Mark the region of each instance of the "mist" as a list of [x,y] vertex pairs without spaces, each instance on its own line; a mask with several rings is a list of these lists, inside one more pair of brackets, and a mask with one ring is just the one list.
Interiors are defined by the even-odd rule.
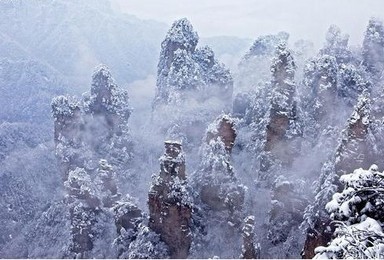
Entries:
[[[0,2],[0,105],[0,218],[5,227],[0,233],[0,258],[302,258],[341,256],[357,258],[362,240],[347,250],[328,245],[348,240],[349,231],[369,218],[380,229],[384,220],[369,195],[359,198],[363,206],[350,207],[348,217],[340,194],[346,186],[371,185],[364,176],[378,177],[384,169],[384,112],[383,107],[384,87],[384,4],[381,0],[299,1],[274,0],[216,1],[140,1],[136,0],[36,1],[9,0]],[[384,257],[376,248],[384,245],[384,237],[379,229],[377,243],[366,247],[365,256],[377,251],[376,257]],[[354,175],[357,183],[339,181],[347,174],[355,173],[367,172],[366,176]],[[380,182],[376,188],[381,193]]]

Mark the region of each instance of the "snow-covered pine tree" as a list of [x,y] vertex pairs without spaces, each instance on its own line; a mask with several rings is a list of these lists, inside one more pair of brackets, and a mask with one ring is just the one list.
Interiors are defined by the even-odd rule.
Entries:
[[384,198],[384,174],[378,171],[377,165],[372,165],[369,170],[357,169],[350,174],[345,174],[340,177],[340,182],[344,185],[344,189],[339,193],[334,194],[331,201],[326,204],[326,210],[331,214],[330,217],[335,222],[337,227],[334,233],[335,238],[326,247],[316,247],[316,254],[315,258],[337,259],[352,258],[356,259],[377,258],[384,258],[384,236],[383,229],[384,214],[383,210]]

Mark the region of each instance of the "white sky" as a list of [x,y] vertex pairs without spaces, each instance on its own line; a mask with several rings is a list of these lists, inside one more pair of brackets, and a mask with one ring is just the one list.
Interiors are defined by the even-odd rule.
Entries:
[[135,15],[139,18],[157,20],[171,25],[174,20],[184,17],[188,18],[198,32],[200,37],[204,37],[224,35],[243,37],[254,39],[261,34],[275,33],[282,30],[289,32],[293,41],[301,38],[313,41],[317,45],[322,44],[326,30],[332,24],[336,24],[346,33],[350,34],[350,40],[353,45],[361,43],[364,31],[370,17],[374,16],[384,19],[384,0],[111,0],[114,5],[124,12]]

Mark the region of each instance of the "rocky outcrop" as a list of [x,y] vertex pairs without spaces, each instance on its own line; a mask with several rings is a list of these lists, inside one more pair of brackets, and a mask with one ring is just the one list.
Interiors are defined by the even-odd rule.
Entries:
[[159,234],[162,240],[166,243],[169,248],[171,258],[187,258],[191,242],[190,228],[192,212],[192,207],[191,198],[188,192],[188,185],[186,181],[184,152],[180,143],[173,141],[165,141],[165,153],[160,159],[160,171],[159,175],[155,177],[148,196],[149,216],[149,228]]
[[336,152],[336,162],[335,169],[338,176],[352,172],[355,169],[360,167],[367,168],[372,164],[375,157],[371,152],[371,148],[368,143],[368,139],[369,127],[372,121],[370,114],[370,101],[369,97],[362,95],[351,117],[348,122],[348,125],[343,138]]
[[242,241],[243,211],[246,188],[239,180],[232,166],[231,159],[231,153],[237,133],[235,128],[236,120],[228,115],[221,115],[212,123],[208,127],[200,151],[201,162],[199,168],[191,177],[191,182],[194,192],[194,198],[197,210],[194,216],[194,227],[196,231],[194,234],[192,257],[205,258],[215,255],[221,258],[238,258],[241,251]]
[[212,140],[218,140],[219,138],[223,142],[228,153],[231,153],[236,137],[236,132],[234,126],[234,122],[229,119],[231,118],[223,117],[222,117],[217,126],[217,129],[211,129],[213,130],[207,132],[206,141],[208,144]]
[[85,105],[85,111],[92,114],[94,117],[100,115],[104,118],[107,125],[111,132],[120,135],[129,118],[131,113],[131,109],[128,105],[129,101],[128,93],[120,89],[119,88],[114,81],[109,70],[106,66],[102,65],[95,71],[92,77],[92,84],[89,98],[86,96]]

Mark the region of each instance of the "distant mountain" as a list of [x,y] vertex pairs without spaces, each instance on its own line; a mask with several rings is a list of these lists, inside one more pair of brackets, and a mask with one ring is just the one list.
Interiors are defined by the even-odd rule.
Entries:
[[126,83],[142,78],[155,71],[156,62],[159,52],[159,44],[166,30],[166,25],[153,21],[144,21],[132,16],[121,13],[113,9],[108,0],[94,1],[62,1],[44,0],[30,1],[17,0],[0,2],[0,52],[5,56],[11,58],[19,58],[27,56],[46,64],[59,71],[67,78],[78,85],[89,85],[89,75],[93,68],[100,63],[106,63],[114,73],[116,78],[119,82]]

